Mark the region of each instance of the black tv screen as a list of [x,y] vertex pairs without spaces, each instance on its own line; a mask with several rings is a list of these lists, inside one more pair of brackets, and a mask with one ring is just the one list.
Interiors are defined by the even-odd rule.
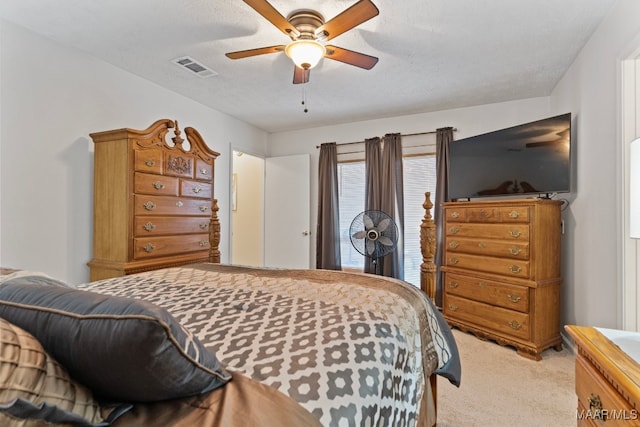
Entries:
[[451,142],[449,146],[448,195],[449,200],[524,194],[548,197],[554,193],[569,192],[571,173],[571,112],[556,116],[496,131]]

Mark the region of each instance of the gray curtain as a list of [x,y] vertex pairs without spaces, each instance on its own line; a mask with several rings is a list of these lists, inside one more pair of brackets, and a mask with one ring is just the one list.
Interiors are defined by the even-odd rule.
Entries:
[[[379,190],[381,186],[381,138],[376,137],[365,140],[365,186],[365,210],[381,210],[381,194]],[[371,258],[365,256],[364,268],[364,272],[369,273],[376,273],[376,266]]]
[[337,165],[337,150],[336,143],[325,143],[321,145],[319,157],[318,206],[316,244],[316,269],[322,269],[341,270],[339,208]]
[[404,263],[403,234],[404,220],[403,197],[402,149],[400,134],[389,134],[384,136],[384,148],[382,148],[381,139],[377,137],[365,140],[365,167],[366,171],[365,210],[376,210],[381,211],[392,217],[398,228],[399,239],[396,249],[390,254],[376,261],[377,266],[372,258],[365,257],[365,272],[403,279],[404,275]]
[[384,139],[381,163],[382,167],[381,194],[381,210],[392,217],[398,229],[398,239],[396,248],[392,253],[384,257],[382,261],[382,265],[381,274],[387,276],[403,280],[404,278],[404,244],[403,240],[404,232],[404,205],[403,182],[403,165],[401,135],[398,133],[385,135]]
[[437,128],[436,151],[436,167],[437,171],[436,186],[436,191],[434,207],[434,221],[436,225],[436,251],[434,263],[436,264],[437,271],[436,278],[436,297],[435,302],[438,307],[442,307],[442,275],[440,268],[443,262],[443,244],[444,246],[443,214],[442,203],[448,200],[448,175],[449,153],[449,144],[453,139],[453,127]]

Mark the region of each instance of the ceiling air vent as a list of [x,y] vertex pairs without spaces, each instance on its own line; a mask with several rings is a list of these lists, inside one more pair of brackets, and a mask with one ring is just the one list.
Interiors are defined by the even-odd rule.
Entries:
[[174,59],[172,62],[182,68],[187,70],[191,73],[196,75],[202,78],[205,78],[217,75],[218,73],[198,62],[192,58],[188,56],[184,56]]

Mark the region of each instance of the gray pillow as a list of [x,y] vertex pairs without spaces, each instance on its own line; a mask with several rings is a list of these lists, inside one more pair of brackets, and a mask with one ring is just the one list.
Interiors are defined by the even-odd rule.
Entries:
[[199,340],[179,324],[168,311],[151,303],[135,299],[111,296],[69,288],[11,281],[0,286],[0,316],[34,335],[47,351],[68,370],[72,377],[92,390],[97,397],[113,401],[146,402],[170,399],[200,394],[224,385],[231,377],[222,368],[214,353],[205,348]]

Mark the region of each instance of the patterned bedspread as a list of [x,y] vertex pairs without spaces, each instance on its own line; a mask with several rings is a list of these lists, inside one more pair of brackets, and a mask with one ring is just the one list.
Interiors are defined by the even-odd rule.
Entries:
[[257,269],[211,264],[197,265],[160,270],[85,284],[77,287],[97,292],[143,299],[166,308],[189,330],[214,352],[228,370],[238,371],[291,397],[316,416],[323,425],[416,425],[419,416],[420,404],[428,376],[435,371],[455,383],[459,382],[460,368],[457,350],[449,329],[423,293],[405,282],[376,276],[317,270],[283,270]]

